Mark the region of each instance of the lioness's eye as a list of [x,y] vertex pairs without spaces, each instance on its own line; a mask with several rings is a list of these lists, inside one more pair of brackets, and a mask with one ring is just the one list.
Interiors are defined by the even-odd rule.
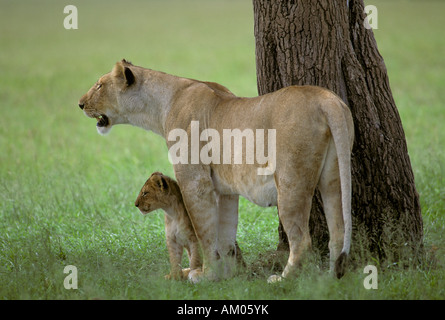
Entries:
[[99,90],[102,86],[102,84],[97,84],[97,90]]

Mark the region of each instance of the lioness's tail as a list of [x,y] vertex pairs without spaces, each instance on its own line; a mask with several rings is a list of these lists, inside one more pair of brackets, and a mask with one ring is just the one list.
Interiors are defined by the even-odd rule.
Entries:
[[345,272],[346,260],[350,250],[352,230],[351,207],[351,153],[354,136],[354,129],[352,116],[348,107],[338,97],[339,107],[328,105],[322,109],[326,113],[328,122],[334,142],[337,153],[341,187],[341,193],[342,211],[345,231],[342,251],[335,263],[334,271],[338,279],[341,278]]

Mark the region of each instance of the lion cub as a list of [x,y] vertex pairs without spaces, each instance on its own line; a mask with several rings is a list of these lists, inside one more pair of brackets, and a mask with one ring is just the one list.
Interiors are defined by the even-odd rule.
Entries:
[[[171,268],[170,274],[165,276],[166,279],[187,279],[190,273],[200,273],[202,265],[199,243],[194,230],[192,223],[186,210],[178,184],[173,179],[158,172],[156,172],[151,175],[142,188],[135,202],[135,206],[139,209],[142,214],[146,214],[158,209],[163,209],[165,212],[165,226],[166,240],[169,253]],[[187,251],[190,264],[190,268],[181,269],[181,263],[184,247]]]

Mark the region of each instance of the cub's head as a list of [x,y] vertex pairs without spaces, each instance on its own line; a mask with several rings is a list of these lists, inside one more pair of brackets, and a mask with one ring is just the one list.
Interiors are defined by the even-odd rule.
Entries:
[[172,206],[172,204],[180,198],[182,198],[179,192],[179,188],[174,180],[166,176],[159,172],[154,172],[145,183],[140,192],[135,202],[135,206],[140,210],[142,214],[146,214],[158,209],[165,209]]
[[126,99],[129,99],[132,91],[137,83],[135,75],[137,68],[124,59],[123,61],[117,62],[112,71],[101,77],[93,86],[79,101],[79,107],[84,111],[85,115],[91,118],[96,118],[97,122],[96,126],[99,133],[104,134],[108,133],[113,125],[127,122],[126,120],[124,107]]

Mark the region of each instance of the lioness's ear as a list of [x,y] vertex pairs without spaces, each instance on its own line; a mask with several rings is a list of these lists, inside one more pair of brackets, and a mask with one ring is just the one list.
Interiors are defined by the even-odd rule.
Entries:
[[131,62],[126,60],[127,59],[122,59],[121,62],[125,64],[133,66],[133,64]]
[[130,68],[126,67],[124,69],[124,73],[127,86],[131,86],[135,81],[135,77],[133,73]]
[[130,68],[124,65],[124,62],[120,61],[119,63],[118,61],[112,71],[112,75],[117,78],[124,80],[127,87],[132,85],[135,81],[135,77],[133,73]]

